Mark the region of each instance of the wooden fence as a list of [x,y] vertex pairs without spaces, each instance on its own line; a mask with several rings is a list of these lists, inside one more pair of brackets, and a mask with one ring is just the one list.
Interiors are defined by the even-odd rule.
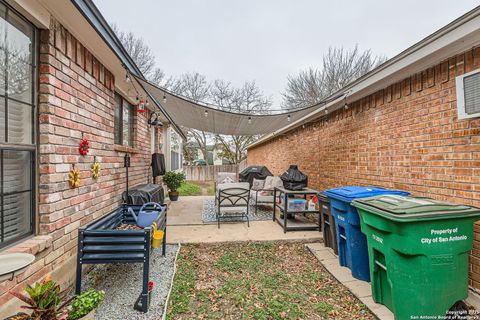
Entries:
[[239,170],[239,165],[235,164],[236,165],[221,165],[199,166],[183,166],[183,171],[186,175],[186,179],[190,181],[210,181],[215,180],[218,172],[234,172],[238,174]]

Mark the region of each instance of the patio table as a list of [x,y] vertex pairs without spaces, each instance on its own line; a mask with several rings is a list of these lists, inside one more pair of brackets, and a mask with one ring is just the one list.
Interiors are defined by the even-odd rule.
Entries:
[[[289,197],[292,196],[296,198],[300,197],[307,201],[307,196],[318,196],[318,191],[309,188],[305,188],[301,190],[289,190],[282,187],[274,187],[274,207],[272,220],[278,222],[283,228],[285,234],[288,231],[307,231],[316,230],[321,231],[321,216],[320,206],[315,210],[308,210],[308,207],[304,210],[289,210],[288,201]],[[318,215],[318,224],[307,220],[306,218],[298,218],[294,217],[299,214],[303,215],[308,214],[314,214]],[[282,215],[283,213],[283,218],[276,215],[277,207]],[[283,204],[276,200],[281,198],[283,199]],[[289,214],[294,219],[288,219]]]

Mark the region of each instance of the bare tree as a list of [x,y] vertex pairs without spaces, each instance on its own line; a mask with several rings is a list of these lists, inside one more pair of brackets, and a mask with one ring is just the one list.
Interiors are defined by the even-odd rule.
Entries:
[[[167,81],[166,86],[172,92],[183,96],[195,102],[202,102],[208,100],[210,93],[210,86],[206,79],[206,77],[197,72],[191,72],[189,73],[185,73],[177,78],[172,78]],[[188,140],[195,141],[198,145],[207,164],[208,164],[208,143],[212,140],[212,136],[209,132],[188,128],[185,129]]]
[[112,24],[111,27],[128,53],[133,59],[144,76],[150,81],[158,85],[161,85],[165,79],[165,74],[160,68],[156,67],[155,55],[154,54],[143,38],[137,36],[132,32],[125,32],[120,30],[116,24]]
[[328,52],[323,58],[322,69],[311,67],[298,73],[297,75],[290,75],[287,80],[287,86],[285,90],[282,94],[283,98],[283,107],[286,109],[302,108],[314,105],[333,93],[339,90],[368,72],[386,60],[386,57],[373,56],[370,50],[361,52],[357,44],[351,51],[343,48],[329,48]]
[[[270,112],[270,108],[272,104],[271,99],[267,98],[259,88],[254,81],[250,82],[245,82],[243,86],[239,88],[235,88],[228,82],[221,80],[215,80],[210,89],[211,100],[220,108],[226,111],[232,112],[254,114],[266,114]],[[228,135],[215,135],[216,142],[221,145],[222,149],[221,156],[233,163],[238,163],[246,158],[246,147],[258,138],[251,135],[246,136]]]

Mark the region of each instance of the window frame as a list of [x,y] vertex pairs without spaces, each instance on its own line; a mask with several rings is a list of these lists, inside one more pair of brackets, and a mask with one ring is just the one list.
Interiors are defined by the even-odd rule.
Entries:
[[456,77],[455,79],[456,85],[457,111],[457,115],[459,120],[478,118],[480,117],[480,112],[473,113],[469,114],[466,109],[467,108],[466,103],[464,81],[465,78],[476,75],[480,73],[480,69],[476,69],[472,71]]
[[[39,129],[37,124],[38,116],[38,86],[39,42],[39,32],[37,27],[20,13],[3,0],[0,0],[0,5],[5,6],[5,19],[8,19],[8,14],[12,13],[21,21],[31,28],[32,32],[31,55],[29,62],[31,66],[30,77],[31,75],[31,99],[29,103],[15,98],[9,97],[8,88],[8,75],[7,70],[5,76],[5,90],[4,94],[0,94],[0,99],[3,99],[5,103],[5,129],[5,141],[0,141],[0,250],[13,244],[23,240],[37,233],[38,192],[38,172],[37,167],[38,161]],[[3,229],[5,216],[4,215],[5,197],[24,193],[30,193],[30,220],[29,222],[30,228],[24,232],[7,241],[3,241],[4,237]],[[4,159],[3,155],[5,151],[24,151],[30,153],[30,188],[26,190],[4,193]],[[31,144],[21,143],[13,143],[9,141],[8,124],[9,124],[8,109],[10,100],[11,101],[21,105],[31,107]],[[5,54],[6,63],[9,55]]]
[[[132,104],[119,93],[115,91],[115,95],[114,99],[115,103],[114,110],[114,144],[122,146],[134,148],[134,111],[135,113],[134,105]],[[129,130],[129,135],[128,144],[124,144],[124,120],[123,118],[125,105],[129,108],[129,120],[128,124]],[[116,115],[117,111],[119,112],[118,123],[116,123]],[[117,98],[121,99],[120,100],[120,105],[117,104]],[[116,109],[120,107],[119,111]]]

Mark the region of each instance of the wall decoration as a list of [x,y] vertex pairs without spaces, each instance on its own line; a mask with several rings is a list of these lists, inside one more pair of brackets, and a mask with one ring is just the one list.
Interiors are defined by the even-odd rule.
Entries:
[[79,150],[80,154],[84,156],[88,154],[90,146],[89,145],[89,141],[87,139],[83,139],[80,141]]
[[99,162],[97,162],[96,157],[94,157],[94,161],[91,168],[92,177],[95,179],[97,179],[100,175],[101,171],[101,167]]
[[74,164],[72,164],[72,170],[69,174],[69,182],[71,187],[74,188],[78,188],[80,185],[80,173],[78,169],[77,168],[76,169]]

